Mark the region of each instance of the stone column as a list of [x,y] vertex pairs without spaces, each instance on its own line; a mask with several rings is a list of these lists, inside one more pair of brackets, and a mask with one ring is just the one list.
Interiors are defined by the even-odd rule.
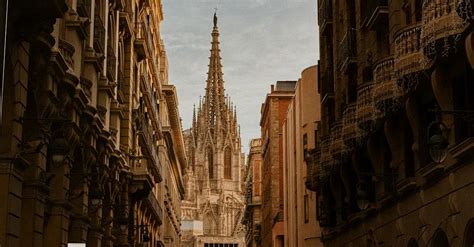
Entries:
[[369,139],[367,145],[368,150],[369,158],[371,162],[374,173],[372,177],[374,181],[376,197],[380,199],[386,196],[387,188],[386,184],[392,182],[390,178],[391,171],[386,163],[387,161],[387,155],[390,155],[386,152],[390,151],[385,142],[384,136],[379,133],[374,133]]
[[394,117],[387,119],[384,125],[384,131],[387,142],[390,148],[391,153],[391,157],[390,168],[401,176],[405,176],[404,167],[405,169],[405,161],[404,140],[403,123],[399,116],[394,116]]
[[102,216],[102,200],[99,200],[97,205],[93,205],[91,201],[90,200],[89,209],[89,216],[91,220],[89,230],[87,236],[87,247],[101,247],[101,244],[103,236],[104,231],[101,226]]
[[413,141],[412,150],[414,153],[415,170],[417,170],[426,164],[426,155],[423,149],[426,145],[426,140],[424,131],[426,125],[427,127],[426,121],[422,118],[423,114],[419,100],[416,97],[416,95],[410,95],[406,102],[406,111],[409,122],[412,130],[413,136]]
[[[443,110],[454,110],[453,87],[452,83],[457,83],[450,78],[449,77],[449,71],[440,66],[433,71],[431,78],[433,93],[442,111]],[[454,115],[450,114],[441,114],[442,122],[447,126],[454,126]],[[454,139],[455,135],[450,135],[449,140],[450,143],[454,143],[456,141]]]
[[49,180],[49,176],[45,172],[47,160],[46,159],[47,147],[45,144],[39,153],[31,155],[28,159],[31,165],[26,171],[25,180],[23,186],[21,212],[22,217],[21,226],[21,246],[43,246],[43,231],[45,207],[48,190],[46,184]]
[[[52,177],[49,184],[50,192],[50,212],[47,218],[46,229],[45,227],[43,246],[67,246],[68,238],[69,216],[71,207],[67,196],[69,189],[69,179],[68,175],[70,172],[70,161],[66,159],[67,160],[61,161],[50,160],[50,169],[48,172]],[[65,141],[64,139],[60,140],[56,139],[52,143]],[[51,147],[47,149],[50,153],[52,148]],[[50,155],[54,157],[54,154]]]
[[0,140],[0,199],[1,203],[0,210],[0,243],[1,246],[20,246],[20,225],[22,201],[21,200],[22,194],[23,172],[27,164],[25,159],[16,155],[20,152],[20,142],[22,138],[23,124],[18,120],[22,118],[26,109],[27,101],[28,76],[29,60],[29,43],[23,42],[8,50],[12,55],[5,60],[5,79],[3,99],[3,122],[0,129],[1,133]]

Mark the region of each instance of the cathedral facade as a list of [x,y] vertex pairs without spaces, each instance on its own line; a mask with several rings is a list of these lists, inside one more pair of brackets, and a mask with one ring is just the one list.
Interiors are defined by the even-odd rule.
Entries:
[[235,108],[225,93],[219,45],[219,33],[217,25],[217,17],[215,14],[212,35],[212,44],[208,75],[204,98],[199,103],[193,114],[192,127],[185,131],[185,142],[187,154],[189,161],[187,174],[185,178],[185,198],[182,202],[182,230],[183,234],[182,245],[191,247],[212,246],[227,247],[244,246],[244,236],[242,220],[244,206],[243,185],[243,155],[241,151],[241,144],[240,133]]

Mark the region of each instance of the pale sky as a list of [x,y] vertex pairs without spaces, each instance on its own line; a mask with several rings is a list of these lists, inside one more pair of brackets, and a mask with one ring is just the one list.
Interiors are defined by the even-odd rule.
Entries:
[[177,86],[179,101],[179,108],[185,130],[191,126],[193,104],[198,104],[200,95],[204,95],[210,54],[213,10],[217,6],[218,23],[220,34],[220,45],[226,92],[237,107],[238,121],[241,127],[242,151],[247,152],[250,139],[260,137],[260,108],[272,84],[279,80],[297,80],[302,70],[317,63],[319,57],[317,31],[316,0],[163,0],[164,20],[162,24],[161,34],[165,44],[169,62],[169,82]]

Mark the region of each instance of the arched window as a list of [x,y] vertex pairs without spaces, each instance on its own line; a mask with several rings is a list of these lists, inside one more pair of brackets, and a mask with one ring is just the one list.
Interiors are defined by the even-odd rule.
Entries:
[[216,224],[211,214],[209,212],[204,219],[203,226],[204,234],[207,235],[216,235],[217,231],[216,231],[217,229]]
[[213,157],[212,148],[209,147],[207,150],[208,169],[209,171],[209,178],[212,179],[214,178],[214,172]]
[[435,233],[433,237],[432,236],[431,245],[433,247],[449,247],[450,245],[448,238],[443,230],[439,229],[435,232]]
[[464,234],[464,244],[463,246],[471,247],[474,246],[474,218],[470,220],[470,221],[467,225]]
[[419,247],[419,246],[417,242],[413,237],[408,243],[408,247]]
[[232,152],[229,146],[225,148],[224,157],[224,178],[227,179],[232,179]]

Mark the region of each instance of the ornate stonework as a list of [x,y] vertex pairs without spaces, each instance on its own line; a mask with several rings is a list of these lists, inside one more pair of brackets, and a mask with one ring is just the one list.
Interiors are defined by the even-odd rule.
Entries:
[[214,15],[214,27],[212,33],[212,44],[207,84],[204,99],[199,102],[198,109],[194,111],[192,126],[189,130],[185,131],[185,141],[188,160],[188,169],[185,179],[186,194],[182,204],[182,214],[183,246],[203,246],[210,243],[219,244],[238,244],[242,247],[244,242],[243,227],[241,223],[244,205],[242,186],[242,166],[243,166],[240,135],[237,122],[236,111],[229,99],[225,94],[218,37],[217,17]]

